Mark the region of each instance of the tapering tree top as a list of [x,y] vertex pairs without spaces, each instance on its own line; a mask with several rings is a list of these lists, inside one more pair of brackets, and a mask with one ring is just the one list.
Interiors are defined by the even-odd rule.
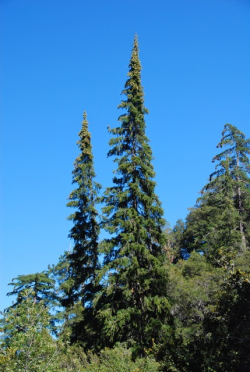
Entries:
[[106,288],[99,300],[99,306],[103,300],[104,307],[99,313],[105,323],[103,334],[111,338],[113,342],[121,342],[134,340],[139,346],[141,355],[150,342],[161,334],[163,325],[168,315],[168,301],[165,296],[167,282],[166,273],[163,267],[165,238],[162,229],[165,224],[161,204],[155,192],[154,170],[152,163],[152,153],[146,133],[145,115],[149,111],[144,107],[143,90],[141,83],[141,64],[139,58],[138,36],[135,36],[129,66],[128,78],[123,91],[124,98],[118,107],[125,110],[119,118],[120,125],[108,131],[113,135],[109,143],[111,148],[107,156],[114,156],[117,167],[113,181],[114,185],[106,189],[102,202],[106,203],[103,209],[104,215],[104,227],[112,236],[101,243],[101,248],[104,254],[104,265],[102,271],[103,281],[107,280]]
[[225,124],[224,128],[222,132],[222,138],[217,147],[218,148],[227,147],[223,152],[217,155],[213,159],[213,161],[230,156],[235,157],[235,154],[239,159],[240,163],[247,165],[250,163],[249,161],[248,154],[250,154],[250,139],[246,139],[245,134],[236,127],[231,124]]
[[[126,112],[119,116],[118,120],[121,122],[121,126],[109,130],[109,132],[118,137],[112,138],[109,143],[112,147],[107,156],[117,155],[119,156],[124,155],[128,159],[128,157],[133,156],[133,161],[135,168],[136,156],[141,157],[143,153],[148,155],[142,159],[147,163],[147,168],[151,173],[149,177],[154,178],[154,173],[152,165],[150,163],[152,159],[152,152],[148,143],[149,141],[145,133],[146,125],[144,115],[148,113],[148,111],[144,105],[144,97],[143,88],[141,84],[141,64],[139,58],[139,52],[138,39],[136,34],[134,41],[129,66],[128,78],[122,93],[125,97],[118,106],[119,109],[124,109]],[[118,164],[122,164],[124,162],[125,158],[121,158]]]
[[82,298],[83,302],[92,300],[92,295],[94,291],[92,281],[95,275],[95,270],[99,267],[97,250],[98,244],[99,227],[96,219],[98,215],[95,205],[100,185],[94,181],[95,176],[91,140],[91,135],[88,129],[87,113],[84,110],[82,125],[79,135],[79,139],[77,142],[80,152],[74,163],[73,178],[72,182],[78,186],[69,194],[69,201],[66,206],[75,208],[75,212],[67,218],[73,221],[74,226],[70,229],[69,237],[74,240],[74,245],[73,252],[68,257],[73,274],[74,288],[76,295]]
[[79,134],[80,139],[78,140],[77,144],[82,153],[81,156],[87,155],[92,161],[93,156],[92,154],[91,135],[88,129],[87,113],[84,110],[83,117],[82,126],[80,131]]
[[[141,68],[141,64],[139,58],[139,48],[138,37],[139,36],[135,35],[133,45],[132,53],[129,66],[131,70],[132,69],[135,68],[140,74]],[[130,76],[130,72],[129,71],[128,76]]]
[[[128,79],[125,84],[125,89],[121,92],[127,96],[127,101],[122,101],[118,108],[127,108],[131,115],[135,115],[140,113],[145,114],[149,112],[144,106],[144,101],[143,96],[144,98],[143,88],[141,84],[141,64],[139,58],[139,49],[138,38],[135,34],[130,62],[129,65]],[[123,121],[124,116],[122,115],[118,120]],[[145,118],[141,117],[142,121]],[[136,107],[136,111],[134,110]]]

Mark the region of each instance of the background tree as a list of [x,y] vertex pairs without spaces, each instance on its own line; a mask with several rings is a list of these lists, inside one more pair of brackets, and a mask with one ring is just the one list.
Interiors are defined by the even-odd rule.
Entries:
[[249,140],[245,140],[245,136],[234,126],[227,124],[222,133],[222,139],[217,147],[228,146],[224,151],[213,158],[213,162],[218,161],[215,170],[210,176],[209,182],[203,189],[195,207],[191,211],[187,217],[186,224],[186,228],[183,234],[182,244],[190,253],[192,250],[201,251],[207,256],[211,258],[215,264],[219,263],[220,257],[231,252],[233,257],[236,254],[242,254],[248,245],[248,238],[250,211],[249,207],[250,193],[250,186],[248,174],[249,170],[249,163],[248,154]]
[[105,286],[97,302],[100,317],[104,322],[103,333],[106,337],[105,342],[111,345],[118,341],[126,342],[137,345],[140,353],[144,354],[144,348],[150,346],[153,337],[157,342],[169,329],[167,323],[169,315],[169,304],[166,296],[167,280],[167,274],[163,267],[163,263],[165,259],[163,254],[166,240],[163,230],[165,224],[162,207],[155,192],[154,170],[152,164],[152,152],[145,132],[146,126],[144,117],[148,112],[144,105],[143,90],[141,83],[141,68],[137,37],[135,37],[129,67],[128,79],[122,92],[125,98],[118,107],[127,111],[119,117],[120,126],[109,130],[113,137],[109,143],[111,148],[107,156],[114,156],[118,166],[113,179],[114,185],[106,189],[103,199],[105,206],[103,210],[105,217],[103,226],[112,235],[101,243],[104,256],[103,278]]
[[228,157],[230,157],[230,162],[229,167],[231,175],[235,182],[235,205],[239,213],[239,228],[242,238],[242,250],[245,250],[247,245],[249,246],[250,240],[249,242],[250,229],[249,225],[250,219],[250,180],[248,175],[250,174],[250,163],[249,159],[250,149],[250,139],[246,139],[245,135],[234,126],[230,124],[226,124],[222,133],[222,138],[217,147],[226,149],[224,151],[214,157],[213,161],[218,160],[216,161],[224,160]]
[[[16,301],[11,307],[17,306],[25,297],[27,293],[32,293],[34,303],[38,302],[43,300],[46,306],[53,306],[55,298],[54,294],[54,283],[55,283],[53,279],[49,277],[49,273],[46,271],[42,271],[44,272],[39,273],[24,275],[20,275],[16,278],[13,278],[11,283],[8,285],[14,286],[13,291],[7,293],[7,297],[8,296],[16,295],[17,297]],[[32,292],[25,292],[23,291],[31,288]]]
[[182,259],[186,259],[189,257],[189,253],[187,249],[185,248],[185,244],[183,244],[183,236],[185,229],[185,222],[179,218],[176,222],[176,223],[172,229],[170,227],[167,232],[165,228],[165,232],[167,233],[167,258],[168,256],[170,262],[176,263],[180,260]]
[[192,251],[188,259],[179,259],[174,265],[166,261],[166,269],[169,274],[169,280],[168,293],[171,303],[171,311],[174,321],[174,336],[171,340],[167,339],[160,345],[156,349],[157,358],[161,361],[164,371],[180,371],[184,372],[197,371],[210,371],[206,364],[206,370],[202,367],[206,362],[205,354],[209,351],[206,347],[202,349],[201,345],[205,338],[204,327],[204,321],[211,308],[217,305],[218,295],[221,291],[221,286],[226,276],[226,272],[220,268],[216,268],[207,261],[204,255]]
[[234,273],[233,270],[225,279],[220,289],[217,293],[217,302],[211,307],[207,313],[203,323],[204,332],[199,341],[200,354],[203,357],[204,371],[209,369],[221,372],[227,371],[230,372],[240,371],[245,372],[249,371],[250,353],[249,343],[250,337],[250,275],[237,269]]
[[0,339],[0,371],[5,372],[21,371],[34,372],[50,371],[56,372],[60,372],[59,363],[59,354],[60,352],[59,343],[52,338],[49,332],[50,320],[50,316],[43,300],[39,302],[34,303],[35,294],[30,290],[25,289],[23,292],[23,301],[3,315],[3,317],[0,321],[0,328],[1,332]]
[[[187,219],[187,228],[186,233],[192,237],[190,248],[194,247],[196,250],[201,251],[216,264],[218,264],[222,253],[223,254],[226,252],[237,252],[241,244],[241,236],[238,230],[239,222],[239,214],[234,204],[234,189],[235,183],[229,172],[229,158],[225,161],[221,161],[219,165],[219,169],[211,175],[209,183],[203,188],[202,195],[198,200],[196,207],[190,214]],[[214,174],[217,176],[213,178]]]

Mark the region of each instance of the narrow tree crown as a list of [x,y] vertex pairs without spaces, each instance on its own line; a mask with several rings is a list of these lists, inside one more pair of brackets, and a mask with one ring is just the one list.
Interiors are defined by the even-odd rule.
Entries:
[[[165,322],[168,312],[168,301],[165,296],[167,279],[166,272],[162,270],[165,236],[162,230],[165,222],[161,205],[155,192],[154,170],[152,164],[152,152],[145,132],[146,126],[144,117],[148,112],[144,105],[144,96],[141,81],[141,68],[137,36],[135,37],[129,67],[128,79],[122,92],[125,98],[117,108],[124,109],[125,113],[119,116],[120,126],[110,130],[114,136],[109,143],[111,148],[107,156],[114,156],[117,167],[113,180],[114,186],[107,188],[103,198],[105,204],[103,211],[105,216],[103,226],[112,235],[101,243],[104,255],[103,279],[106,279],[106,288],[103,292],[98,306],[102,307],[100,313],[104,320],[104,332],[113,342],[120,341],[136,340],[142,354],[143,348],[153,337],[158,337],[162,324],[163,318]],[[100,305],[104,300],[105,304]]]
[[77,143],[80,150],[80,154],[76,159],[74,164],[73,177],[72,183],[78,186],[71,192],[67,206],[75,208],[75,212],[68,217],[72,220],[74,225],[71,230],[69,235],[74,241],[73,253],[68,256],[73,273],[73,277],[75,282],[75,289],[78,294],[80,287],[84,289],[82,294],[84,301],[91,301],[94,289],[94,279],[99,266],[98,255],[98,244],[99,226],[97,222],[97,218],[98,214],[96,210],[95,206],[100,185],[94,181],[95,176],[91,140],[91,136],[88,127],[87,115],[84,111],[82,126],[79,135],[79,139]]
[[217,162],[215,170],[210,176],[209,181],[202,190],[201,196],[197,201],[196,208],[191,212],[187,218],[187,228],[185,233],[188,238],[187,241],[190,247],[201,250],[214,261],[218,262],[225,252],[230,252],[234,255],[244,251],[249,244],[250,194],[250,180],[248,176],[250,169],[249,164],[250,142],[241,131],[231,124],[226,124],[222,132],[222,137],[217,147],[224,150],[212,159],[212,162]]

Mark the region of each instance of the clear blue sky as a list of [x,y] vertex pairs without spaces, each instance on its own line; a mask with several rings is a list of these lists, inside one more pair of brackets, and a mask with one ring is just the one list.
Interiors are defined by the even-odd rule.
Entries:
[[107,157],[109,136],[107,132],[107,126],[115,127],[120,113],[117,109],[126,78],[134,34],[138,33],[142,66],[142,82],[145,92],[145,104],[150,112],[147,118],[147,131],[155,158],[154,165],[156,171],[157,192],[165,210],[165,217],[173,226],[177,219],[186,217],[187,208],[194,205],[201,189],[214,168],[211,159],[217,152],[216,147],[225,123],[232,123],[250,137],[250,0],[139,0],[135,1],[99,0],[1,0],[1,6],[1,166],[1,297],[0,310],[12,303],[4,294],[11,289],[6,285],[17,275],[38,272],[46,269],[48,264],[56,263],[60,255],[69,248],[70,242],[67,237],[71,224],[66,219],[71,212],[66,206],[67,198],[72,189],[71,176],[74,160],[78,153],[76,143],[81,125],[83,110],[87,111],[93,146],[97,179],[105,187],[111,185],[114,163]]

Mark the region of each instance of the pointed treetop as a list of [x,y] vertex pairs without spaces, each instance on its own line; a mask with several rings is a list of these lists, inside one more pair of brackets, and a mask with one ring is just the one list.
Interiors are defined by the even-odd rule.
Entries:
[[137,32],[134,37],[133,48],[133,50],[135,50],[139,51],[139,47],[138,38]]
[[[140,107],[141,106],[139,110],[142,110],[143,114],[147,114],[148,110],[144,106],[144,101],[143,99],[144,95],[143,88],[141,84],[141,69],[142,71],[141,63],[139,57],[139,47],[137,33],[134,38],[133,47],[129,64],[129,70],[127,75],[128,79],[125,84],[125,89],[121,93],[126,95],[129,101],[122,101],[118,108],[124,108],[128,110],[131,115],[132,113],[131,108],[131,104],[130,100],[133,99],[134,105],[138,110],[138,103]],[[122,114],[119,119],[121,121],[125,118]]]
[[80,138],[79,139],[77,142],[77,144],[82,153],[80,157],[84,154],[86,154],[92,158],[92,150],[91,139],[91,135],[88,128],[87,114],[86,111],[84,111],[83,116],[82,126],[80,131],[78,134]]
[[86,111],[84,111],[83,116],[83,123],[89,124],[88,123],[87,119],[87,115]]
[[231,124],[226,123],[222,132],[222,137],[220,142],[218,143],[217,148],[222,148],[226,146],[226,149],[222,152],[214,157],[212,161],[218,160],[218,161],[224,158],[229,155],[234,159],[238,159],[237,163],[239,167],[239,160],[242,166],[243,165],[247,167],[249,173],[249,165],[250,163],[248,155],[250,154],[250,139],[246,139],[245,134],[236,127]]
[[88,127],[87,114],[85,110],[83,114],[82,128],[79,134],[80,137],[82,138],[86,136],[87,135],[91,136],[90,135],[90,134],[88,130]]
[[135,61],[139,62],[139,65],[141,69],[141,67],[139,59],[139,48],[138,37],[136,33],[135,35],[133,45],[131,58],[130,65],[131,67],[131,62]]

